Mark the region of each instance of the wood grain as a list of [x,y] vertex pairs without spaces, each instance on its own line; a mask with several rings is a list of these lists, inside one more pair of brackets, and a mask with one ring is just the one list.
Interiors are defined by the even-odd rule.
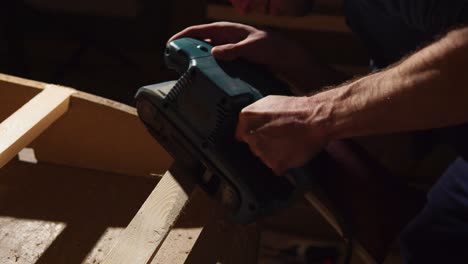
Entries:
[[[34,149],[39,161],[57,164],[98,170],[122,174],[141,176],[149,176],[153,174],[163,174],[170,166],[172,159],[168,154],[148,133],[136,114],[135,109],[126,105],[100,97],[76,91],[70,98],[70,107],[67,113],[54,123],[31,144]],[[47,84],[6,75],[0,73],[0,121],[5,119],[43,90]]]
[[14,159],[0,170],[0,264],[96,264],[101,262],[108,253],[121,233],[159,181],[155,178],[138,177],[42,163],[34,164],[22,162]]
[[246,264],[256,264],[258,256],[259,236],[259,228],[256,224],[246,225],[241,225],[233,223],[223,215],[219,215],[213,218],[205,226],[197,241],[191,251],[185,263],[186,264],[212,263],[235,264],[241,263]]
[[195,186],[195,183],[189,181],[189,175],[184,175],[184,177],[177,177],[178,182],[172,174],[183,173],[174,166],[164,176],[145,202],[123,233],[121,237],[102,264],[124,264],[131,263],[140,264],[147,263],[150,259],[155,251],[159,248],[182,211],[188,200],[189,196]]
[[257,253],[259,238],[259,229],[256,224],[250,225],[242,225],[231,222],[224,208],[205,194],[201,189],[197,188],[193,193],[187,206],[179,220],[171,231],[161,247],[155,255],[150,264],[164,264],[169,263],[173,264],[210,263],[236,264],[240,263],[251,264],[257,264]]
[[213,201],[199,188],[195,188],[186,207],[180,217],[176,222],[161,246],[152,258],[149,264],[163,264],[167,263],[176,264],[184,264],[193,247],[205,227],[213,216],[214,212],[212,205]]
[[168,154],[150,135],[138,117],[134,108],[106,99],[82,93],[78,93],[71,98],[70,109],[66,116],[52,126],[31,145],[36,151],[38,160],[78,167],[96,169],[111,172],[141,176],[149,176],[155,174],[163,174],[170,166],[172,159]]
[[71,94],[75,93],[75,90],[51,85],[48,85],[43,91],[33,98],[0,124],[0,168],[10,161],[19,151],[28,145],[68,110],[69,102],[69,98]]

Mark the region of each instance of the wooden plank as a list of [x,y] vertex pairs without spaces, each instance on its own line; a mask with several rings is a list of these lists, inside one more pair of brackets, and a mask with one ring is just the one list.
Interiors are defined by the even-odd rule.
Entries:
[[[316,204],[311,206],[310,201],[305,198],[296,201],[287,208],[273,215],[267,217],[261,220],[262,233],[261,238],[260,259],[261,263],[282,263],[281,258],[277,258],[275,262],[270,259],[271,254],[276,254],[282,249],[290,249],[298,240],[302,240],[308,244],[320,245],[319,244],[339,245],[344,253],[346,244],[342,237],[328,221],[324,219],[323,215],[315,208]],[[352,263],[360,264],[364,263],[371,264],[375,263],[375,261],[362,246],[359,242],[354,239],[353,244]],[[276,239],[271,237],[271,232],[280,235],[287,235],[292,239],[280,238]]]
[[0,73],[0,100],[1,104],[0,111],[0,122],[7,118],[35,96],[43,90],[46,84],[30,80],[15,77],[3,74]]
[[[289,259],[291,259],[291,249],[296,249],[295,254],[305,259],[304,252],[309,247],[326,247],[337,248],[339,256],[337,263],[344,263],[345,257],[347,253],[347,245],[342,240],[330,239],[319,237],[309,236],[302,234],[286,233],[275,230],[270,230],[267,228],[262,228],[261,239],[261,243],[259,251],[259,264],[285,263]],[[376,264],[376,262],[359,243],[353,243],[351,260],[351,264]]]
[[172,228],[161,246],[154,254],[154,256],[148,264],[163,264],[167,263],[176,264],[184,264],[187,258],[205,226],[207,225],[214,214],[213,202],[200,188],[196,188],[190,198],[189,202],[185,208],[183,213]]
[[26,104],[0,124],[0,133],[1,137],[0,144],[0,168],[10,161],[20,150],[28,145],[54,122],[68,110],[69,102],[69,98],[71,94],[75,93],[75,90],[51,85],[48,85],[43,91],[32,99]]
[[[125,230],[117,243],[102,264],[125,264],[129,263],[142,264],[146,264],[150,259],[155,251],[159,248],[177,219],[181,213],[189,198],[188,193],[192,193],[195,185],[183,170],[172,166],[170,171],[166,173]],[[178,177],[175,175],[180,175],[185,177]]]
[[235,264],[239,263],[252,264],[257,264],[257,253],[259,237],[259,233],[257,225],[243,225],[232,223],[223,208],[215,201],[206,195],[201,189],[197,188],[194,192],[183,214],[169,234],[160,249],[155,253],[155,257],[151,260],[150,264],[169,264],[212,263]]
[[138,177],[49,164],[43,162],[37,164],[25,163],[14,159],[0,170],[0,263],[7,264],[96,263],[100,263],[108,253],[121,233],[159,181],[155,178]]
[[323,31],[343,33],[350,33],[351,31],[347,25],[344,16],[339,16],[321,15],[315,14],[298,17],[278,16],[274,16],[259,14],[253,14],[241,15],[236,12],[234,8],[222,5],[211,4],[207,6],[207,17],[212,20],[231,21],[253,25],[299,30],[306,30]]
[[[259,264],[272,264],[289,263],[288,260],[295,259],[301,259],[305,263],[310,263],[305,261],[307,258],[307,251],[310,247],[315,248],[333,248],[337,249],[338,259],[335,263],[343,263],[346,248],[342,241],[334,239],[328,239],[323,237],[304,235],[303,233],[285,232],[262,227],[259,252]],[[314,228],[312,225],[310,228]]]
[[52,126],[32,144],[39,161],[44,161],[78,167],[94,169],[124,174],[148,176],[156,174],[160,175],[167,171],[172,161],[170,155],[153,139],[137,116],[135,108],[103,98],[83,93],[77,93],[71,99],[71,106],[68,114]]
[[[172,159],[164,149],[152,138],[138,118],[135,108],[110,100],[100,97],[76,91],[70,98],[70,108],[66,114],[52,125],[31,144],[34,149],[39,162],[44,162],[130,175],[147,176],[154,174],[163,174],[170,166]],[[0,120],[4,120],[32,98],[43,90],[47,84],[16,77],[0,74]]]
[[[257,255],[259,243],[259,228],[256,224],[244,225],[235,224],[222,214],[218,214],[217,216],[212,218],[210,222],[206,224],[196,243],[190,252],[185,264],[214,263],[233,264],[243,263],[244,264],[257,264]],[[159,262],[164,264],[169,262]]]
[[279,232],[297,234],[318,239],[331,241],[333,240],[338,241],[342,241],[342,238],[328,222],[322,216],[305,198],[297,197],[289,206],[273,214],[259,220],[262,229],[274,230]]
[[351,263],[354,264],[363,264],[361,263],[368,264],[375,264],[379,263],[374,259],[362,245],[361,243],[355,241],[353,245],[352,254],[352,259]]
[[312,192],[306,192],[305,194],[304,192],[304,197],[310,204],[314,209],[318,211],[321,215],[334,229],[342,238],[344,236],[344,232],[338,220],[335,215],[327,205],[316,195]]
[[173,228],[170,232],[162,245],[160,249],[155,252],[155,257],[147,264],[163,264],[167,263],[176,264],[184,264],[188,256],[192,250],[202,231],[205,228],[204,227],[182,228]]

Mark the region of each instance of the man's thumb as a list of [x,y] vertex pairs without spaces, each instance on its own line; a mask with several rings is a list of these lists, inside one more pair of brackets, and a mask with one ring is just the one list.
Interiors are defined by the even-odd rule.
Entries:
[[240,56],[239,51],[240,47],[238,45],[234,44],[227,44],[225,45],[217,46],[212,49],[212,54],[216,59],[225,60],[233,60],[239,57]]

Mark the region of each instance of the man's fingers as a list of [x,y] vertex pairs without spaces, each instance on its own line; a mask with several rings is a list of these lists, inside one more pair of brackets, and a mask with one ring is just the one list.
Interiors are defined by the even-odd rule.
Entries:
[[286,167],[281,165],[279,165],[273,168],[272,169],[274,173],[278,176],[280,176],[284,175],[286,171]]
[[261,159],[266,165],[270,167],[269,159],[267,159],[268,155],[267,145],[266,143],[262,141],[261,136],[257,134],[254,131],[254,133],[247,135],[244,136],[244,141],[248,144],[250,149],[253,154]]
[[216,22],[218,23],[203,24],[189,27],[183,30],[171,37],[168,41],[168,43],[176,39],[185,37],[189,37],[197,39],[209,39],[213,45],[226,44],[233,40],[236,36],[235,32],[237,29],[232,23],[226,22]]
[[270,117],[261,114],[261,113],[254,110],[257,104],[261,104],[263,99],[262,99],[248,106],[241,110],[239,114],[238,123],[236,130],[236,138],[239,140],[245,141],[245,137],[250,135],[258,129],[266,124],[270,121]]
[[169,39],[168,43],[176,39],[185,37],[189,37],[197,39],[210,39],[213,45],[221,45],[231,43],[236,43],[241,41],[247,37],[252,29],[253,28],[241,24],[229,22],[216,22],[214,23],[192,26],[185,29],[176,34]]
[[217,46],[212,49],[212,55],[216,58],[222,60],[233,60],[241,57],[245,57],[246,55],[245,53],[248,48],[248,47],[250,40],[251,39],[247,38],[237,43],[231,43]]
[[239,49],[238,45],[234,44],[227,44],[225,45],[217,46],[212,49],[212,55],[216,58],[222,60],[233,60],[238,58],[239,57]]
[[248,139],[255,135],[256,133],[256,128],[246,121],[241,121],[241,119],[240,118],[236,129],[235,136],[237,140],[246,142],[247,143],[248,143]]
[[192,26],[183,30],[171,37],[168,41],[168,43],[172,42],[173,40],[185,37],[189,37],[199,39],[210,39],[214,36],[216,35],[217,27],[215,24],[206,24],[202,25]]
[[276,151],[270,148],[270,144],[267,139],[263,137],[260,133],[255,133],[245,137],[245,141],[249,146],[252,153],[256,156],[260,158],[265,165],[271,169],[276,175],[281,176],[285,172],[288,167],[286,163],[281,160],[283,154]]
[[212,55],[216,58],[222,60],[232,60],[243,57],[247,59],[252,59],[250,55],[252,50],[252,37],[246,37],[246,38],[236,43],[231,43],[217,46],[212,49]]

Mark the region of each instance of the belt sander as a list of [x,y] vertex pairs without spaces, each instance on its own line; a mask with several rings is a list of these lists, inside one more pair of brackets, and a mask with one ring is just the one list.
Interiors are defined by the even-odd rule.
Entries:
[[[252,154],[247,144],[237,141],[234,135],[239,113],[243,108],[267,95],[288,93],[287,86],[264,67],[239,60],[226,62],[217,61],[211,54],[212,46],[205,42],[189,38],[182,38],[169,43],[165,51],[165,62],[167,67],[178,72],[181,76],[178,80],[146,86],[139,89],[136,96],[138,114],[152,135],[177,161],[194,170],[199,170],[199,184],[209,194],[221,202],[231,213],[233,219],[238,222],[247,223],[255,220],[257,216],[269,213],[288,204],[289,200],[299,191],[286,177],[278,177],[258,158]],[[288,174],[301,186],[311,182],[312,172],[305,168],[291,170]]]
[[[288,171],[288,177],[278,177],[251,152],[247,144],[237,141],[234,135],[240,111],[251,103],[271,94],[289,94],[287,86],[264,67],[240,60],[228,61],[217,61],[211,54],[212,47],[209,43],[189,38],[182,38],[169,43],[164,54],[167,67],[178,72],[180,76],[179,80],[146,86],[139,89],[136,95],[137,109],[139,116],[151,134],[177,161],[194,172],[201,187],[212,197],[217,200],[229,210],[234,221],[248,223],[287,205],[294,196],[305,191],[316,196],[308,199],[335,228],[342,235],[349,236],[349,226],[353,227],[353,234],[375,259],[383,259],[395,236],[414,214],[419,202],[413,198],[408,199],[408,190],[396,181],[389,172],[354,143],[350,142],[333,142],[306,166]],[[331,208],[336,208],[346,221],[348,228],[342,230],[343,222]],[[307,187],[302,190],[296,186]]]

